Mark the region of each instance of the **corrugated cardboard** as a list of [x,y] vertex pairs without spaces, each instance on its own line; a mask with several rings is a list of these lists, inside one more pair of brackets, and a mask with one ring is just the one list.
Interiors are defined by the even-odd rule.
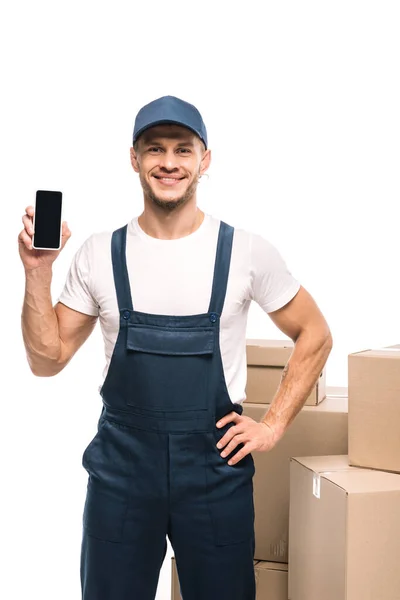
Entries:
[[[295,344],[290,340],[246,339],[247,370],[246,402],[267,404],[272,401],[280,384],[283,369],[287,363],[292,353]],[[325,370],[324,368],[317,382],[306,401],[305,405],[315,405],[320,403],[326,396],[326,379]]]
[[290,537],[289,560],[289,600],[400,600],[400,571],[399,567],[400,547],[400,475],[348,466],[348,456],[336,457],[322,457],[292,458],[290,468]]
[[[254,557],[259,560],[269,561],[288,562],[289,498],[290,472],[290,456],[338,454],[347,454],[348,421],[348,405],[347,398],[332,398],[328,397],[318,406],[307,406],[303,407],[276,446],[269,452],[252,451],[256,471],[253,478],[255,513],[255,529],[256,545]],[[244,402],[243,413],[257,421],[261,420],[270,406]]]
[[[255,567],[256,595],[256,600],[287,600],[288,596],[288,565],[281,563],[275,563],[259,561],[254,561]],[[171,580],[172,584],[171,595],[172,600],[182,600],[179,587],[179,581],[176,566],[176,562],[174,557],[172,557],[172,567]]]
[[351,465],[391,471],[400,473],[400,344],[382,349],[368,350],[348,355],[349,401],[349,461]]

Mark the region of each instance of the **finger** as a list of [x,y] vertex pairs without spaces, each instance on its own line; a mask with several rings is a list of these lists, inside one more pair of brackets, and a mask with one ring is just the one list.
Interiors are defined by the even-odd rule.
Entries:
[[217,444],[218,449],[223,447],[231,441],[236,435],[244,433],[244,429],[243,428],[238,426],[239,425],[232,425],[220,439]]
[[25,229],[29,235],[33,235],[34,232],[32,220],[28,215],[24,215],[22,218],[22,221],[24,225]]
[[236,448],[238,444],[243,443],[246,441],[246,436],[243,434],[239,435],[236,435],[229,443],[224,449],[221,453],[221,457],[225,457],[229,455]]
[[29,216],[33,217],[34,213],[34,207],[31,205],[30,205],[25,209],[26,212]]
[[239,416],[234,410],[226,415],[216,423],[217,427],[221,427],[230,422],[234,421],[238,416]]
[[250,454],[252,448],[248,445],[250,444],[246,444],[226,463],[229,465],[233,465],[237,463],[241,460],[248,454]]
[[65,220],[62,224],[62,234],[63,244],[65,244],[67,240],[71,237],[71,232],[66,221]]
[[20,244],[24,244],[27,248],[31,250],[32,248],[32,240],[31,238],[27,233],[25,229],[21,231],[18,237],[18,241]]

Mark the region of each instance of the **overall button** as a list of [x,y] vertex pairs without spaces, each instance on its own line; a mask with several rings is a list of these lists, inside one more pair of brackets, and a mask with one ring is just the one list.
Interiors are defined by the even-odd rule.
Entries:
[[123,315],[122,315],[125,320],[126,318],[126,320],[130,318],[130,314],[131,314],[129,310],[125,310],[124,312],[123,310]]
[[209,317],[210,321],[213,323],[215,323],[216,322],[218,317],[216,313],[211,313]]

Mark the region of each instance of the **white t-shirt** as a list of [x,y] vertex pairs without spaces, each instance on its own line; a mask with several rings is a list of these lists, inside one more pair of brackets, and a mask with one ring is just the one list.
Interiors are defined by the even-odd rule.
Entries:
[[[171,240],[158,239],[148,235],[141,229],[136,216],[129,222],[127,232],[126,255],[134,310],[161,315],[188,315],[208,312],[211,293],[220,220],[205,212],[204,220],[196,231],[184,237]],[[241,403],[246,397],[245,391],[247,370],[246,357],[246,326],[249,307],[252,299],[267,313],[277,310],[289,302],[299,290],[300,284],[291,274],[277,249],[260,235],[235,227],[226,297],[220,321],[220,346],[225,379],[232,403]],[[58,300],[72,309],[91,315],[98,315],[104,340],[106,364],[103,371],[103,379],[106,375],[119,329],[119,313],[112,268],[111,247],[111,231],[93,233],[77,251],[71,264],[64,288]]]

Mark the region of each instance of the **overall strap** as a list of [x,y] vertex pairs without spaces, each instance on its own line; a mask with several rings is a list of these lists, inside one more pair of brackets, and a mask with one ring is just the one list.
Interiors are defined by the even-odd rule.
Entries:
[[133,311],[132,299],[126,261],[126,246],[127,224],[113,232],[111,241],[112,261],[114,280],[118,303],[118,307],[120,311],[124,309]]
[[232,244],[233,242],[234,228],[221,220],[220,225],[217,246],[212,291],[209,308],[209,312],[215,313],[220,316],[223,309],[226,293],[231,257]]

